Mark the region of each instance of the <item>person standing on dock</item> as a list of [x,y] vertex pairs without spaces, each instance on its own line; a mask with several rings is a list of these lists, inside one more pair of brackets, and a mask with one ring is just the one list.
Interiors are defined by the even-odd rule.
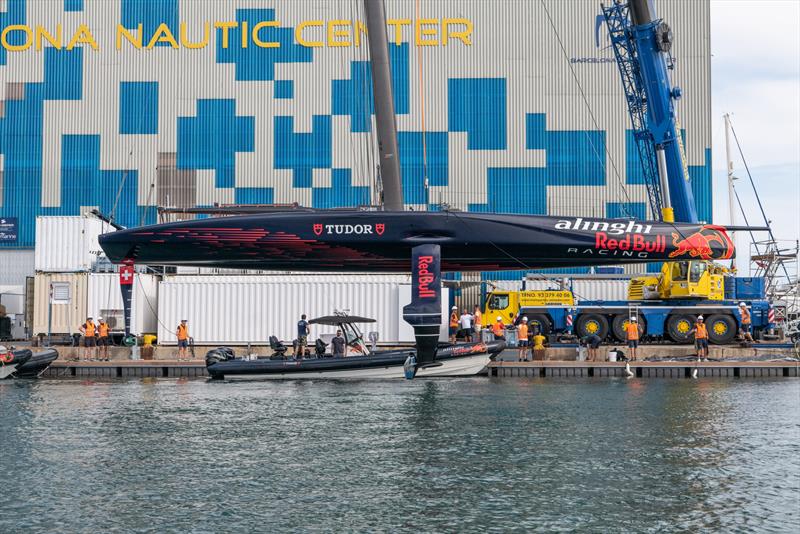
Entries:
[[521,323],[517,328],[518,338],[518,346],[519,350],[518,357],[518,361],[528,361],[528,345],[529,347],[528,338],[528,318],[523,316]]
[[459,317],[457,313],[457,308],[458,307],[454,306],[451,308],[451,312],[449,320],[449,337],[450,343],[455,343],[457,336],[459,324]]
[[97,343],[99,348],[101,361],[109,361],[109,326],[102,317],[98,317],[98,327],[97,325],[98,334]]
[[459,320],[463,338],[464,337],[466,342],[472,342],[472,337],[473,331],[472,327],[473,317],[470,313],[469,315],[467,308],[464,308]]
[[697,350],[697,355],[698,361],[702,359],[707,359],[708,355],[708,334],[706,325],[704,323],[704,319],[701,314],[697,319],[693,329],[689,333],[689,335],[695,334],[695,343]]
[[501,340],[505,341],[505,337],[504,333],[505,331],[505,327],[502,321],[502,317],[497,315],[496,322],[492,325],[492,330],[495,340]]
[[475,304],[473,314],[473,327],[476,341],[480,341],[481,337],[481,333],[480,333],[482,326],[482,314],[479,306]]
[[96,327],[92,317],[87,317],[87,321],[78,328],[84,338],[84,360],[87,361],[96,359]]
[[588,349],[588,357],[589,361],[596,361],[597,357],[597,351],[600,346],[602,342],[601,338],[595,334],[591,334],[581,339],[586,345]]
[[639,343],[639,330],[638,319],[635,317],[631,317],[625,326],[627,340],[630,351],[631,357],[630,356],[631,361],[636,361],[637,357],[636,353]]
[[310,333],[310,326],[306,318],[306,314],[301,314],[301,320],[297,324],[297,347],[295,351],[295,358],[304,358],[308,341],[308,337]]
[[538,328],[534,328],[533,333],[533,360],[541,360],[543,361],[547,359],[546,349],[545,345],[547,338],[542,334]]
[[741,328],[742,338],[746,341],[751,343],[755,342],[751,334],[751,330],[752,320],[750,311],[749,311],[745,302],[739,302],[739,310],[741,317]]
[[188,325],[188,321],[183,318],[177,328],[176,335],[178,342],[178,360],[180,361],[184,359],[190,359],[188,355],[188,342],[189,338]]

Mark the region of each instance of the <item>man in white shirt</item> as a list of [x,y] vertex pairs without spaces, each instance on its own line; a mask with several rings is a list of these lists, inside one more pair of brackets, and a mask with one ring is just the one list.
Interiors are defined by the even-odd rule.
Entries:
[[472,330],[473,316],[469,313],[465,307],[460,318],[460,327],[462,331],[462,334],[467,342],[472,342],[473,328]]

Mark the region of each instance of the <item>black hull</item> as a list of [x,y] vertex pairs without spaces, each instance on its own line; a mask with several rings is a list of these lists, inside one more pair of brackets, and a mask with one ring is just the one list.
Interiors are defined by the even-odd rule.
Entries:
[[[292,377],[300,377],[304,374],[337,373],[403,366],[407,358],[416,354],[414,349],[397,350],[377,352],[367,356],[336,358],[331,357],[302,359],[303,360],[287,359],[274,360],[262,358],[257,360],[241,360],[235,359],[208,364],[207,368],[211,377],[218,379],[234,376],[241,377],[267,375],[292,375]],[[494,341],[487,343],[478,343],[458,344],[440,348],[436,355],[436,365],[482,354],[493,357],[505,349],[505,341]]]
[[734,256],[734,246],[724,228],[710,225],[673,224],[643,221],[446,212],[333,211],[280,212],[169,223],[114,232],[100,236],[100,245],[113,262],[131,261],[147,264],[201,266],[278,270],[356,272],[406,272],[411,270],[411,248],[423,244],[440,244],[443,271],[488,271],[635,263],[684,259],[728,259]]
[[28,379],[37,377],[50,366],[50,364],[58,358],[58,352],[53,349],[49,349],[42,352],[32,354],[31,358],[18,368],[16,373],[14,375],[15,378],[24,378]]

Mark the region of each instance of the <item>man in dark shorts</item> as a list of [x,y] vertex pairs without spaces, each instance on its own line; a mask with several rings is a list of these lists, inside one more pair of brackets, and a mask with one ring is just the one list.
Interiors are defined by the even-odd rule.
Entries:
[[110,330],[109,326],[101,316],[98,319],[97,331],[98,335],[97,340],[97,344],[99,348],[101,361],[109,361],[109,330]]
[[337,330],[336,336],[331,339],[331,344],[333,357],[344,357],[346,352],[346,340],[342,334],[342,330]]
[[80,326],[79,330],[84,337],[84,360],[92,360],[96,359],[96,332],[97,328],[91,317],[87,317],[86,322]]
[[188,327],[188,321],[184,318],[177,327],[176,334],[178,345],[178,360],[191,359],[190,355],[188,353],[189,338]]
[[297,347],[295,353],[295,358],[302,358],[305,356],[309,333],[310,333],[310,328],[309,324],[306,320],[306,315],[302,313],[301,319],[297,324]]
[[582,339],[583,343],[587,346],[588,350],[588,361],[597,361],[597,350],[600,346],[602,342],[601,338],[595,334],[590,335],[586,336]]
[[693,329],[689,333],[689,335],[695,334],[695,343],[697,350],[697,355],[698,361],[708,358],[708,352],[709,348],[708,341],[708,334],[706,325],[704,323],[704,319],[701,314],[697,319]]

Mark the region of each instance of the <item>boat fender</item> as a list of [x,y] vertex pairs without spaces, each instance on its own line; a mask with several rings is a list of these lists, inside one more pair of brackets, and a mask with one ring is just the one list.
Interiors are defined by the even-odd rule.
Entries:
[[692,371],[691,376],[693,379],[697,379],[698,377],[698,369],[696,368]]
[[416,373],[417,365],[416,357],[413,355],[409,355],[406,360],[404,364],[404,370],[405,378],[409,380],[414,378]]
[[627,378],[631,378],[635,375],[634,374],[631,369],[629,363],[626,363],[625,370],[625,374]]

